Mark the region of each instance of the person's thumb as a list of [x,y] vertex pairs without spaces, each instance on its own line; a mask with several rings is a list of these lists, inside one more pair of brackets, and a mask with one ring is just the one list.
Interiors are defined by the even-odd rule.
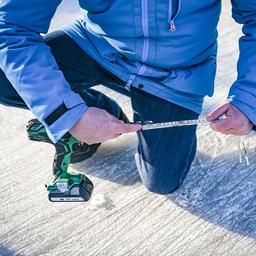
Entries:
[[141,129],[142,127],[142,126],[138,124],[134,124],[120,123],[116,123],[115,128],[117,134],[130,133],[135,132]]
[[219,118],[228,111],[229,107],[230,107],[230,103],[225,103],[219,106],[210,113],[207,115],[206,119],[211,122],[214,121]]

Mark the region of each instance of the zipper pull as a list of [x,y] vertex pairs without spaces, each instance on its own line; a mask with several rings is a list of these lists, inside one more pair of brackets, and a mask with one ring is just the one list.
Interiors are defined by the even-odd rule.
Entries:
[[174,32],[176,31],[176,27],[174,23],[174,20],[170,20],[169,27],[169,31]]

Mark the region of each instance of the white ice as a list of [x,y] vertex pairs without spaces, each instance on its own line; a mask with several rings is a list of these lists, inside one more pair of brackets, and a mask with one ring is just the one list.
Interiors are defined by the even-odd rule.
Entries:
[[[95,188],[92,200],[88,203],[49,203],[44,185],[50,178],[54,148],[48,144],[31,142],[26,138],[25,125],[32,116],[28,111],[0,106],[1,141],[0,174],[1,187],[0,196],[0,255],[85,255],[98,256],[145,255],[206,256],[210,255],[231,256],[256,256],[256,183],[255,134],[244,138],[250,166],[248,166],[244,158],[239,164],[238,138],[231,136],[226,136],[213,132],[206,126],[198,128],[198,152],[190,173],[181,187],[169,197],[155,195],[149,192],[143,187],[136,169],[133,156],[136,150],[136,138],[134,134],[120,137],[103,145],[92,159],[72,166],[73,169],[84,173],[93,181]],[[225,99],[230,86],[236,78],[236,63],[238,55],[238,39],[241,34],[241,27],[232,20],[230,3],[226,0],[223,4],[223,10],[219,30],[218,72],[214,97],[205,101],[203,115]],[[59,10],[52,25],[51,30],[70,21],[79,14],[76,1],[67,0]],[[127,114],[131,117],[131,109],[129,99],[100,86],[98,88],[119,101]]]

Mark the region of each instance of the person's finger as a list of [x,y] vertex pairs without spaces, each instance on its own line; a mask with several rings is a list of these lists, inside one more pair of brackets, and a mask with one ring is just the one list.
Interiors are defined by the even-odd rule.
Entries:
[[213,122],[210,126],[213,130],[221,132],[229,129],[233,128],[233,124],[231,119],[228,117],[225,119],[224,119]]
[[108,113],[109,120],[113,121],[117,121],[120,120],[115,117],[115,116]]
[[246,130],[239,131],[233,130],[232,133],[232,135],[239,136],[244,136],[249,134],[251,132],[249,131],[244,131]]
[[125,122],[122,120],[117,119],[112,121],[116,122],[114,123],[118,123],[121,124]]
[[228,135],[234,135],[234,129],[230,128],[232,129],[228,129],[220,132],[223,134]]
[[120,123],[124,123],[124,121],[119,119],[113,115],[109,114],[110,120],[111,122]]
[[226,132],[221,132],[221,133],[229,135],[240,136],[244,136],[249,134],[249,132],[243,131],[237,131],[234,129],[229,129],[231,130],[227,130]]
[[117,134],[130,133],[135,132],[141,129],[142,127],[141,125],[137,124],[131,124],[121,123],[123,124],[119,123],[115,123],[115,133]]
[[217,119],[227,112],[230,106],[230,103],[224,103],[223,105],[219,106],[211,112],[211,113],[207,115],[206,119],[211,122]]
[[108,136],[108,137],[104,139],[105,140],[101,142],[104,142],[114,139],[118,138],[121,134],[115,134],[111,136]]

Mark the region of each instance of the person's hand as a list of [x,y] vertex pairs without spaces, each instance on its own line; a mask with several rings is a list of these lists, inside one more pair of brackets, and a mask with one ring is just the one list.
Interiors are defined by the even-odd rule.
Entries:
[[81,118],[75,125],[75,126],[71,128],[69,132],[73,136],[77,139],[88,144],[92,144],[104,142],[108,140],[113,139],[125,133],[130,133],[135,132],[141,129],[141,125],[135,124],[127,124],[110,114],[105,110],[93,107],[90,107]]
[[[210,125],[212,129],[218,132],[225,134],[235,135],[240,136],[249,134],[252,129],[253,125],[247,117],[237,108],[233,105],[229,103],[224,103],[219,106],[214,110],[207,116],[207,120],[212,122],[212,121],[218,120],[213,123]],[[216,120],[221,117],[224,117],[224,119]]]

